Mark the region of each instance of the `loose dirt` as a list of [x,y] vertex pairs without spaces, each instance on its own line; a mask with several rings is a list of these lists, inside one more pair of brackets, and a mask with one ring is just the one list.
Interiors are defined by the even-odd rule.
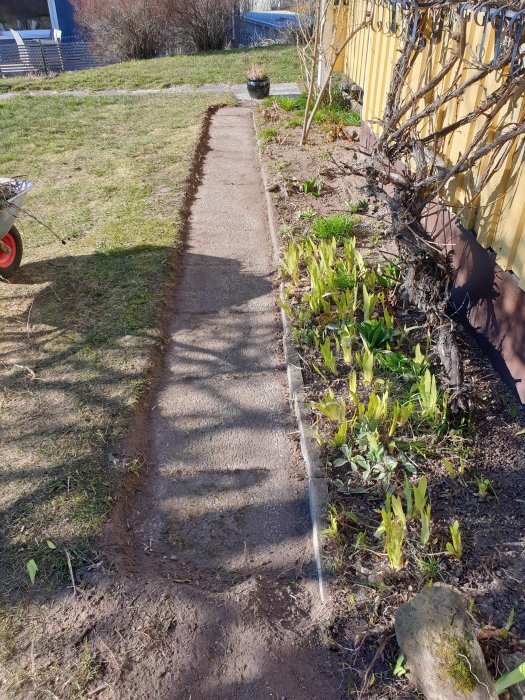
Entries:
[[169,338],[161,371],[146,416],[150,430],[135,436],[133,442],[141,442],[149,464],[136,480],[137,492],[123,491],[108,525],[100,557],[77,583],[76,596],[69,591],[50,604],[26,607],[26,625],[19,640],[26,650],[6,670],[0,696],[33,699],[53,696],[62,698],[227,699],[335,700],[345,696],[338,660],[322,640],[322,623],[330,614],[320,605],[312,549],[304,466],[300,459],[287,394],[286,375],[280,348],[280,324],[274,289],[276,267],[270,243],[266,210],[250,108],[221,108],[212,119],[202,170],[192,210],[180,276],[170,305]]
[[[444,554],[433,558],[432,569],[390,571],[381,556],[360,552],[355,543],[358,528],[350,528],[344,545],[327,544],[325,552],[327,568],[331,562],[337,571],[330,636],[347,670],[349,696],[371,700],[412,700],[419,696],[409,682],[392,674],[399,652],[394,634],[394,611],[431,580],[448,582],[462,590],[471,600],[474,618],[487,635],[480,640],[491,672],[497,677],[505,670],[504,661],[509,652],[522,651],[525,634],[525,546],[523,535],[525,505],[521,488],[525,467],[524,439],[525,417],[515,395],[504,384],[466,329],[459,332],[459,343],[464,365],[472,428],[465,436],[468,452],[464,479],[451,480],[439,458],[429,460],[420,471],[428,477],[433,529],[445,548],[451,522],[460,518],[464,552],[459,562]],[[366,200],[366,211],[358,214],[359,221],[354,230],[358,247],[365,258],[390,260],[397,252],[389,209],[367,188],[365,178],[348,174],[347,164],[357,165],[361,159],[359,128],[347,128],[336,141],[325,124],[314,128],[308,146],[297,148],[301,130],[287,123],[290,114],[269,106],[260,112],[261,130],[271,125],[277,136],[266,145],[264,161],[272,180],[273,197],[284,240],[303,235],[309,225],[311,210],[320,216],[349,211],[344,202]],[[357,514],[362,522],[377,524],[385,496],[342,495],[332,483],[330,500],[337,508]],[[305,360],[303,370],[307,400],[316,401],[326,393],[326,384],[311,367],[314,358],[305,343],[298,349]],[[349,469],[333,469],[331,464],[340,453],[325,446],[323,456],[331,479],[349,479]],[[424,316],[408,305],[396,310],[406,326],[425,325]],[[321,187],[321,196],[305,195],[300,185],[313,177]],[[504,627],[512,617],[512,635],[487,639],[491,629]],[[488,479],[494,490],[484,498],[479,495],[477,479]],[[331,384],[336,395],[348,395],[346,379],[337,379]],[[354,486],[363,486],[359,476]]]

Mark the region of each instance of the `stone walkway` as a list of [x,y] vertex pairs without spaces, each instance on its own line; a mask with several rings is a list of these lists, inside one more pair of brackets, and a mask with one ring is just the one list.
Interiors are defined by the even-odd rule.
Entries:
[[[344,696],[337,658],[322,641],[319,623],[327,613],[320,606],[312,547],[304,463],[297,448],[281,348],[282,332],[274,288],[276,271],[251,111],[250,107],[221,108],[212,119],[201,180],[192,209],[188,241],[182,258],[180,278],[171,303],[171,337],[166,353],[165,366],[151,417],[153,467],[146,485],[127,513],[131,553],[124,574],[147,581],[183,581],[185,592],[177,604],[178,632],[186,641],[168,675],[173,698],[251,700],[338,700]],[[153,684],[151,698],[163,697],[162,686]],[[181,595],[174,589],[172,601]]]
[[[23,95],[35,97],[42,96],[52,97],[61,96],[74,96],[78,97],[97,96],[136,96],[152,94],[190,94],[231,93],[238,101],[251,101],[245,84],[206,84],[199,87],[184,85],[167,88],[138,89],[134,90],[120,89],[106,89],[94,91],[82,90],[66,90],[62,91],[48,90],[4,93],[0,94],[0,100],[9,100]],[[298,96],[301,91],[297,83],[281,83],[272,85],[271,94],[275,96]]]

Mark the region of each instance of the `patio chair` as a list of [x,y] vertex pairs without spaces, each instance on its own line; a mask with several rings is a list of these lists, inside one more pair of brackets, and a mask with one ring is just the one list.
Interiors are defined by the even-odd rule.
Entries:
[[51,32],[51,39],[41,39],[38,41],[44,58],[46,68],[52,72],[61,72],[65,71],[61,45],[62,35],[62,31],[54,28]]

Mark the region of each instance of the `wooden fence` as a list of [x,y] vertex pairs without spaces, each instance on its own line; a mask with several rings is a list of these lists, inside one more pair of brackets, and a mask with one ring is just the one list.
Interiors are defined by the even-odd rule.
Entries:
[[[451,183],[444,197],[451,209],[459,212],[464,225],[475,230],[480,245],[495,251],[497,263],[505,270],[512,271],[518,278],[521,289],[525,291],[525,152],[522,142],[513,148],[498,172],[472,206],[462,210],[464,202],[470,200],[477,176],[483,167],[483,162],[475,171],[464,174]],[[361,0],[355,0],[349,3],[344,13],[334,10],[339,24],[346,23],[348,31],[362,22],[367,11],[372,13],[372,25],[357,34],[348,44],[337,68],[344,71],[364,92],[363,117],[377,135],[381,129],[380,120],[402,40],[396,33],[394,15],[396,2],[380,0],[372,4]],[[406,91],[414,92],[424,82],[438,73],[450,49],[450,30],[444,20],[442,27],[427,27],[424,43],[407,82]],[[497,32],[492,24],[480,22],[471,16],[467,24],[467,40],[461,68],[464,77],[475,70],[473,65],[480,57],[489,61],[499,46]],[[470,112],[506,78],[499,74],[470,88],[461,101],[452,102],[435,117],[440,127]],[[476,121],[456,131],[445,140],[441,154],[445,161],[455,160],[480,127]],[[525,117],[525,94],[512,107],[499,115],[499,125],[522,121]],[[448,88],[452,77],[451,72],[442,85],[433,92],[432,99]],[[497,124],[489,138],[498,133]]]

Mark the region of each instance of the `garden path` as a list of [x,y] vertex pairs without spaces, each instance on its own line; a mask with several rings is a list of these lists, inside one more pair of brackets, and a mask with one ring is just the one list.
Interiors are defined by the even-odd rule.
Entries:
[[187,243],[182,256],[180,276],[171,303],[170,335],[164,366],[151,413],[151,468],[146,484],[127,511],[126,555],[120,560],[120,572],[170,595],[176,610],[176,635],[180,643],[172,647],[148,694],[140,697],[163,698],[334,700],[344,697],[336,657],[321,639],[320,624],[327,615],[319,600],[311,537],[304,463],[298,450],[288,401],[286,373],[279,341],[282,334],[274,285],[276,270],[251,108],[241,106],[221,108],[212,118],[199,186],[192,206]]
[[[46,90],[0,93],[0,101],[13,99],[22,95],[34,97],[73,96],[77,97],[98,96],[136,96],[152,94],[207,94],[211,93],[232,94],[234,98],[240,101],[251,101],[247,91],[246,84],[205,84],[201,86],[182,85],[165,88],[135,89],[105,89],[93,91],[83,90]],[[297,83],[279,83],[271,85],[271,96],[298,96],[301,91]]]

